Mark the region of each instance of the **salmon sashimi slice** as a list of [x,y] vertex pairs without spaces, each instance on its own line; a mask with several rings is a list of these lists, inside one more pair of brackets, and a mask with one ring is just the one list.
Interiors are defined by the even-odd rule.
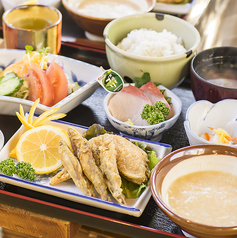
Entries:
[[171,106],[169,104],[160,90],[154,83],[150,81],[150,82],[147,83],[143,85],[140,89],[148,96],[154,106],[156,102],[156,101],[160,101],[166,104],[167,107],[169,108],[170,112],[168,116],[168,118],[171,118],[173,114]]
[[129,119],[135,124],[133,125],[143,126],[147,126],[149,125],[146,120],[145,120],[141,118],[141,114],[145,105],[147,104],[152,105],[152,103],[148,96],[140,89],[134,86],[130,85],[125,87],[122,90],[114,95],[110,100],[108,104],[108,109],[113,117],[114,117],[118,120],[125,122],[129,120]]

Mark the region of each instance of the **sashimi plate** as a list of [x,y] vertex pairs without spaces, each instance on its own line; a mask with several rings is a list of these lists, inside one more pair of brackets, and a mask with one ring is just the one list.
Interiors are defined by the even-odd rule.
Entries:
[[[91,197],[84,195],[82,191],[77,188],[71,179],[54,186],[49,185],[50,178],[56,174],[52,173],[47,175],[37,175],[36,180],[32,182],[27,180],[24,180],[14,175],[13,177],[5,175],[0,172],[0,179],[2,182],[25,188],[31,190],[43,193],[79,203],[115,212],[126,214],[133,216],[138,217],[142,214],[151,196],[149,185],[140,196],[139,198],[133,199],[126,199],[126,205],[121,205],[118,203],[111,197],[111,201],[105,201],[97,197]],[[21,126],[18,130],[6,144],[3,148],[0,153],[0,161],[7,159],[11,150],[14,149],[20,137],[26,130],[24,126]],[[155,149],[158,154],[159,158],[163,158],[166,155],[171,152],[172,148],[170,145],[157,142],[143,140],[141,139],[127,136],[129,139],[137,141],[146,142],[148,146]],[[89,128],[82,126],[62,121],[51,121],[49,124],[58,126],[66,130],[70,126],[76,128],[81,134]]]
[[[57,63],[62,66],[65,73],[72,81],[77,82],[81,87],[53,106],[52,107],[48,107],[39,103],[37,107],[35,113],[39,115],[45,111],[55,107],[60,107],[59,112],[67,113],[77,106],[86,99],[91,96],[94,92],[99,86],[97,79],[104,72],[99,67],[77,60],[58,55],[48,54],[49,63],[53,60]],[[19,111],[19,105],[21,104],[26,112],[29,111],[33,103],[32,101],[9,96],[0,96],[0,114],[7,115],[15,115],[15,111]],[[0,70],[4,70],[7,66],[18,61],[22,60],[22,58],[25,54],[25,50],[5,49],[0,49]]]

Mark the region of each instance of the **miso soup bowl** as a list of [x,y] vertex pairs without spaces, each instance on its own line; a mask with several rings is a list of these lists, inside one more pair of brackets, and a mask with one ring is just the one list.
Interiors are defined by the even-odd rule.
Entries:
[[[213,238],[211,237],[219,238],[224,237],[226,238],[237,237],[237,223],[233,226],[215,226],[202,224],[181,216],[176,213],[172,207],[170,207],[167,201],[167,191],[171,183],[181,176],[194,172],[207,170],[227,172],[237,176],[237,149],[231,147],[220,145],[198,145],[194,146],[189,146],[174,151],[164,157],[156,166],[153,170],[151,175],[150,184],[152,195],[156,203],[167,216],[182,229],[185,234],[189,236],[190,235],[201,238]],[[221,155],[222,157],[217,159],[214,155]],[[181,208],[185,205],[180,203]],[[220,207],[216,207],[216,209],[221,209]]]
[[[222,68],[222,73],[221,78],[224,78],[226,80],[230,77],[229,74],[231,70],[236,76],[237,72],[237,47],[222,46],[224,47],[216,47],[204,50],[200,52],[194,56],[191,62],[190,76],[191,80],[191,88],[193,93],[196,100],[207,100],[213,103],[217,102],[224,99],[237,99],[237,78],[236,83],[234,89],[229,83],[224,85],[219,84],[219,85],[211,83],[207,78],[203,76],[203,71],[209,74],[209,66],[217,66]],[[213,77],[219,78],[221,77],[213,73]]]

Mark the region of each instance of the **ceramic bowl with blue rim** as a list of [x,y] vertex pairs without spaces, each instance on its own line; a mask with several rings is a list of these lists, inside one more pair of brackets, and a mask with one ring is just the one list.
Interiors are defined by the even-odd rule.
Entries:
[[[48,57],[50,63],[53,59],[57,63],[62,66],[65,73],[70,80],[78,83],[81,87],[53,106],[51,108],[41,104],[38,104],[35,113],[39,115],[40,114],[52,108],[56,107],[60,107],[59,112],[67,113],[73,109],[77,106],[83,101],[92,95],[99,85],[97,78],[104,72],[99,67],[77,60],[58,55],[49,54]],[[0,114],[5,115],[15,115],[15,111],[19,111],[19,105],[21,104],[25,112],[29,111],[34,102],[27,100],[19,98],[8,96],[0,96]],[[0,69],[3,70],[9,65],[18,61],[22,60],[22,58],[25,54],[25,50],[4,49],[0,49]]]
[[[237,99],[225,99],[215,103],[205,100],[201,100],[194,103],[190,105],[186,113],[186,118],[184,122],[184,126],[190,145],[207,144],[219,144],[217,140],[217,143],[214,139],[209,141],[202,136],[206,133],[213,134],[211,128],[220,130],[222,129],[228,133],[231,138],[237,137],[237,110],[236,112],[237,104]],[[237,148],[237,144],[235,145],[230,145]]]
[[108,111],[108,106],[110,99],[115,95],[112,93],[107,94],[104,100],[104,109],[106,113],[107,117],[110,122],[121,134],[128,135],[139,138],[141,138],[149,140],[160,141],[162,137],[163,133],[167,131],[175,124],[179,117],[182,109],[182,103],[178,96],[173,93],[172,91],[161,85],[157,87],[162,90],[165,90],[166,94],[166,96],[171,98],[171,107],[174,113],[174,115],[169,119],[158,124],[145,126],[140,126],[132,125],[122,121],[118,120],[113,116],[111,114],[109,110]]

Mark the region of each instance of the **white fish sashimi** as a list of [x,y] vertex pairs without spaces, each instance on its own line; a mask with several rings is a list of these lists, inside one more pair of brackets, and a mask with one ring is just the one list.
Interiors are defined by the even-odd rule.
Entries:
[[134,86],[130,85],[126,87],[125,87],[119,92],[110,100],[108,105],[108,109],[112,115],[114,117],[118,120],[125,122],[129,119],[135,124],[133,125],[143,126],[147,126],[149,125],[146,120],[141,119],[141,114],[143,109],[146,104],[152,105],[152,103],[150,99],[138,88]]

